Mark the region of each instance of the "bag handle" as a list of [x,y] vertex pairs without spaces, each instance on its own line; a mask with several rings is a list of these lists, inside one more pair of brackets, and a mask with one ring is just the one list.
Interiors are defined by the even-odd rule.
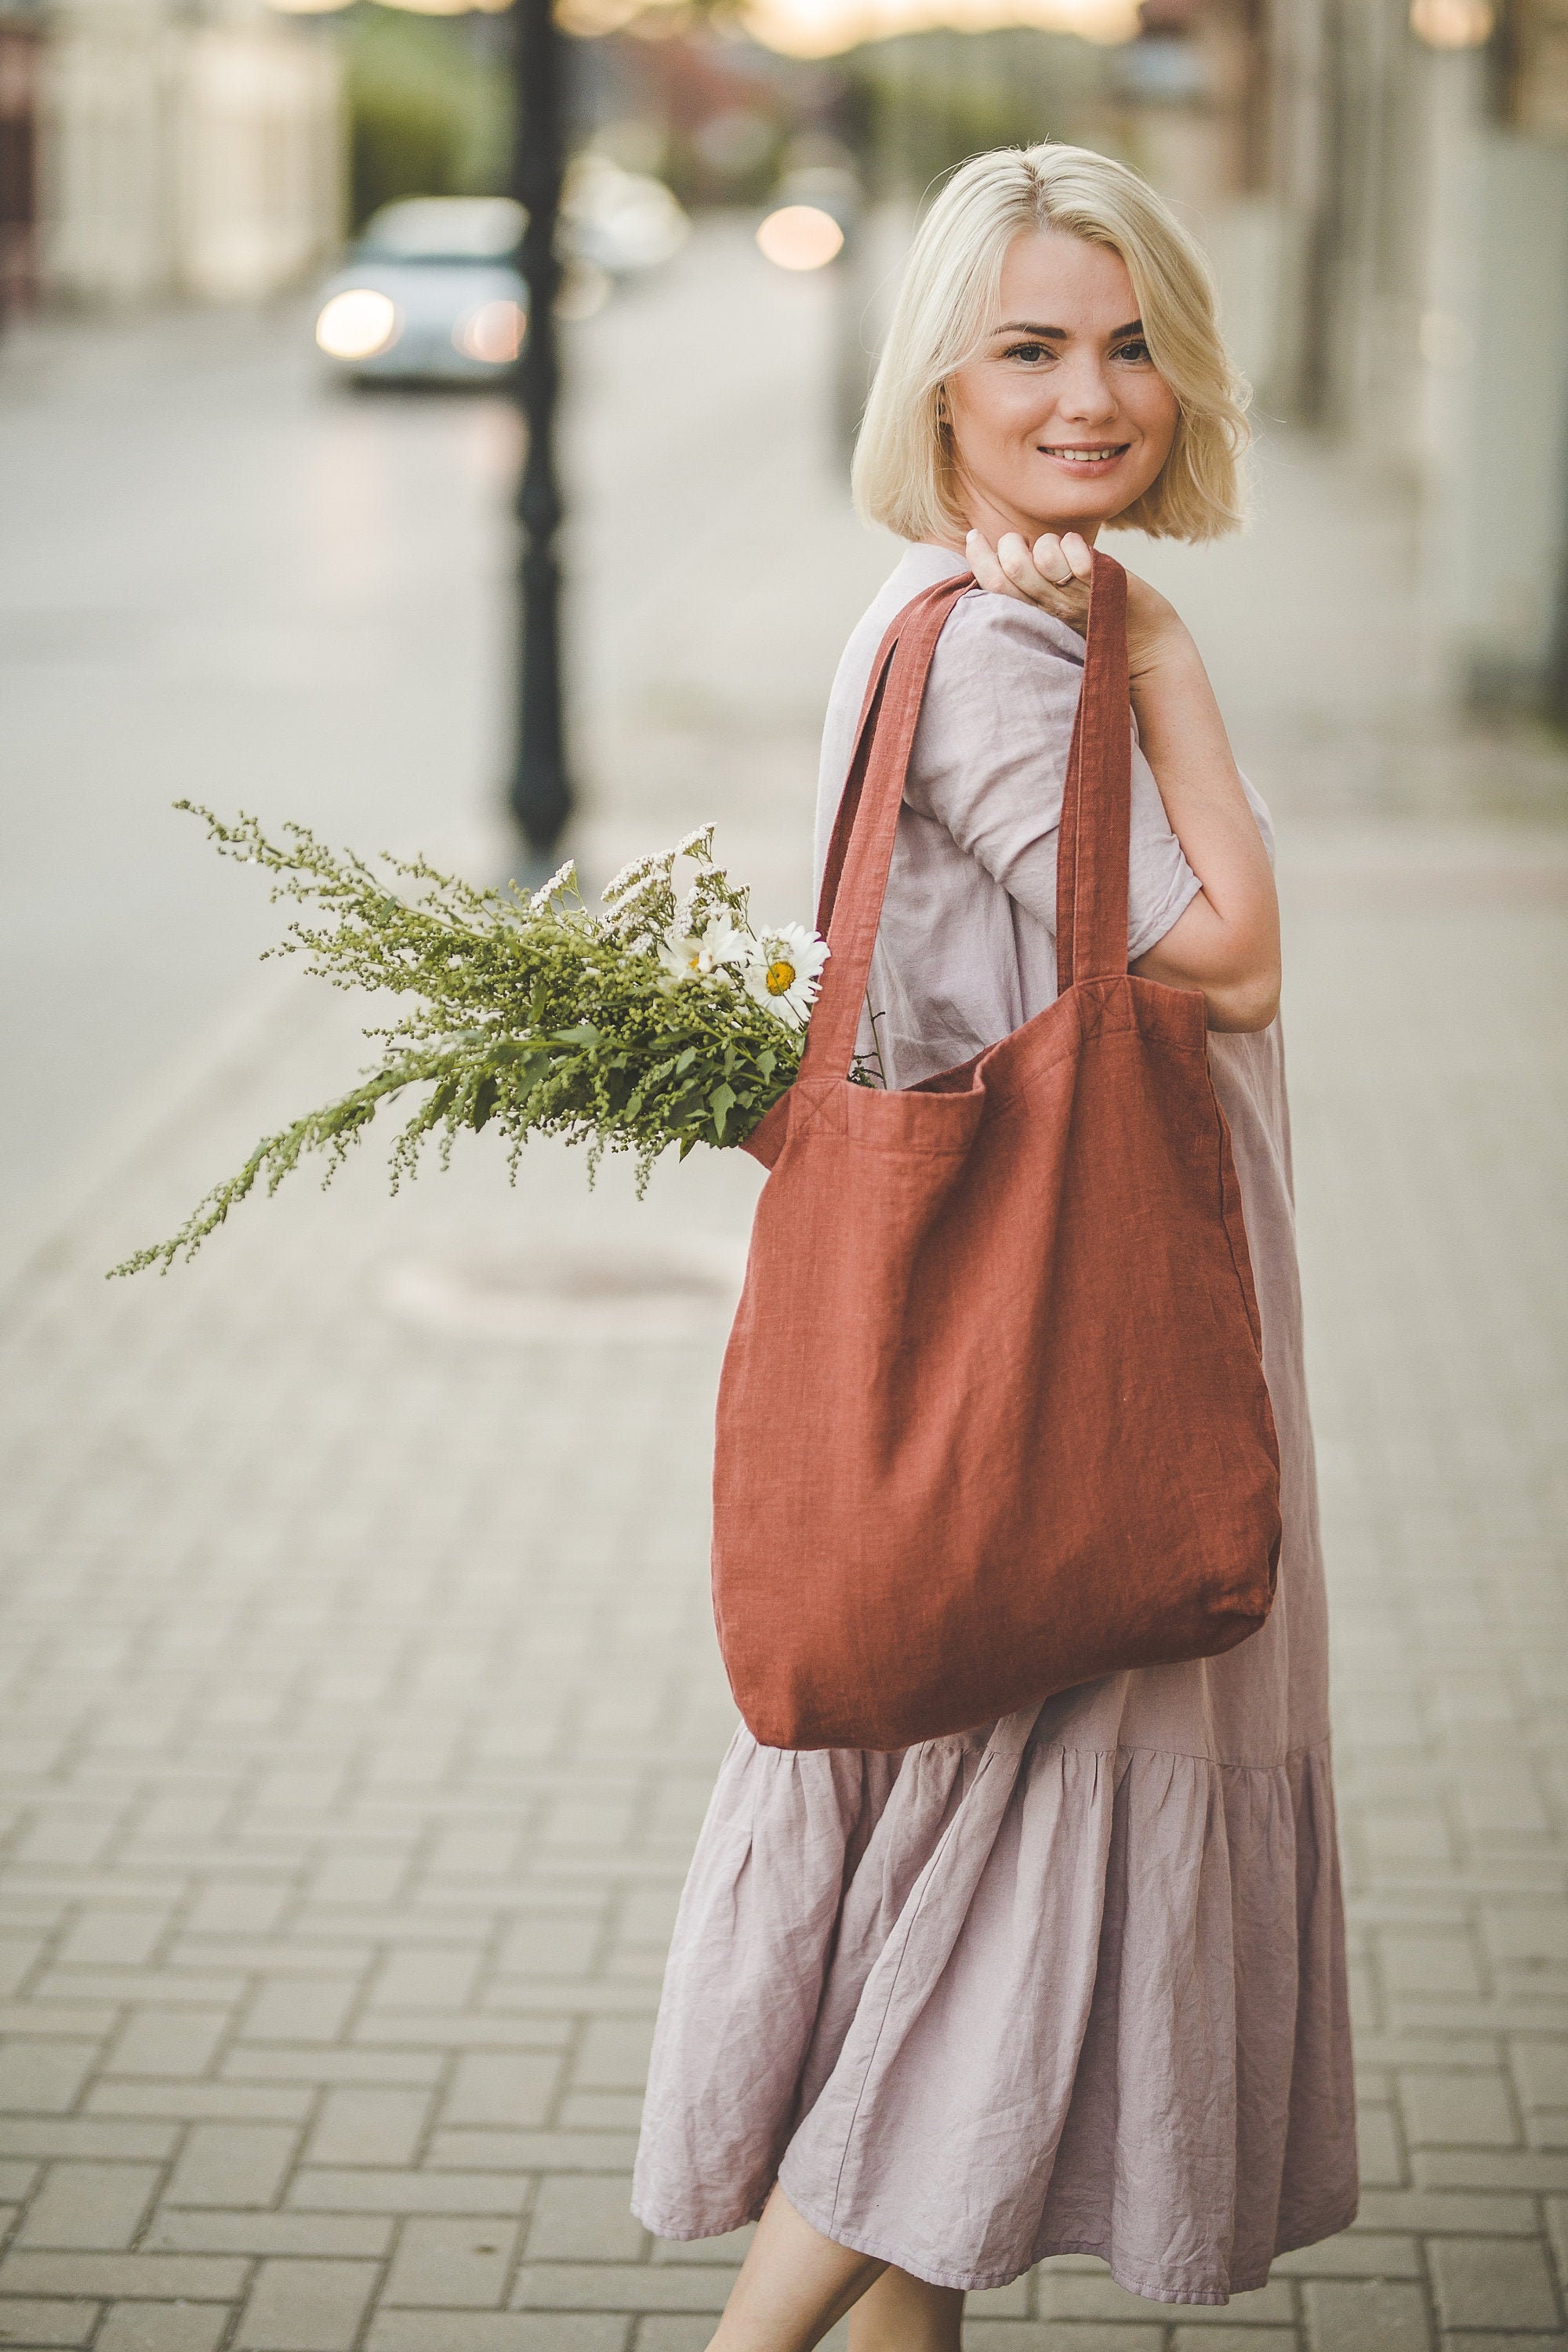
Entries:
[[[919,593],[894,617],[871,667],[853,756],[826,858],[816,923],[831,948],[797,1080],[848,1076],[924,688],[942,628],[974,578],[966,572]],[[1058,991],[1083,980],[1126,971],[1130,834],[1131,746],[1125,619],[1125,574],[1113,559],[1094,552],[1083,679],[1069,754],[1058,846],[1057,953]]]
[[1056,955],[1058,994],[1089,979],[1126,974],[1129,920],[1131,740],[1126,622],[1127,585],[1123,567],[1097,551],[1093,556],[1084,673],[1069,752],[1058,852]]

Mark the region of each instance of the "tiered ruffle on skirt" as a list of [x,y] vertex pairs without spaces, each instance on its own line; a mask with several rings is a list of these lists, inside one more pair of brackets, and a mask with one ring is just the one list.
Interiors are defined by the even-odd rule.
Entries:
[[1263,2283],[1275,2254],[1333,2233],[1354,2216],[1356,2173],[1341,1902],[1326,1743],[1260,1766],[1104,1739],[1131,1677],[1120,1675],[973,1732],[894,1754],[762,1749],[742,1728],[726,1756],[680,1909],[654,2050],[634,2205],[652,2231],[679,2240],[726,2232],[757,2215],[774,2180],[824,2235],[940,2284],[976,2289],[1002,2284],[1049,2253],[1096,2253],[1128,2290],[1163,2301],[1213,2305]]

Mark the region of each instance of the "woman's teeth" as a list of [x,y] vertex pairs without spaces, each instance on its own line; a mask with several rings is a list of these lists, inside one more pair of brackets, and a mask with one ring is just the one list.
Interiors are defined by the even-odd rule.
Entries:
[[1070,463],[1101,462],[1118,457],[1121,452],[1121,445],[1094,449],[1047,446],[1044,453]]

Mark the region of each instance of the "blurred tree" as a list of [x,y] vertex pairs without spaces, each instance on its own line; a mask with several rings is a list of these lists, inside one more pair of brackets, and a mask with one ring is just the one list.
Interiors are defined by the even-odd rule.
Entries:
[[372,5],[354,6],[342,26],[350,118],[352,208],[356,228],[382,204],[405,196],[499,193],[506,188],[510,135],[510,88],[504,56],[495,55],[488,19],[428,17]]
[[1048,137],[1116,152],[1121,144],[1107,100],[1108,52],[1072,34],[1020,26],[972,34],[933,28],[865,46],[839,62],[859,96],[876,174],[886,193],[919,196],[964,159],[994,147],[1031,144]]

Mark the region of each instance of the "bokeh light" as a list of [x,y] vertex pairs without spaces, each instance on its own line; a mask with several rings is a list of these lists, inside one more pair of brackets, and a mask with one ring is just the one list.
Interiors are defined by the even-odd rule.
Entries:
[[389,347],[396,339],[401,327],[396,304],[384,293],[369,289],[350,289],[333,295],[322,308],[316,323],[316,342],[331,357],[343,361],[358,361],[370,358]]
[[453,341],[457,349],[470,358],[493,365],[510,364],[518,358],[525,335],[525,316],[521,305],[509,298],[490,299],[466,316],[453,331]]
[[1410,26],[1416,36],[1431,47],[1447,49],[1464,49],[1481,47],[1490,39],[1495,25],[1495,10],[1491,0],[1411,0]]
[[1432,49],[1480,49],[1492,37],[1499,17],[1491,0],[1411,0],[1411,30]]
[[764,257],[783,269],[804,272],[818,268],[832,261],[844,247],[844,231],[830,214],[815,205],[796,204],[782,206],[765,217],[756,232],[756,241]]

